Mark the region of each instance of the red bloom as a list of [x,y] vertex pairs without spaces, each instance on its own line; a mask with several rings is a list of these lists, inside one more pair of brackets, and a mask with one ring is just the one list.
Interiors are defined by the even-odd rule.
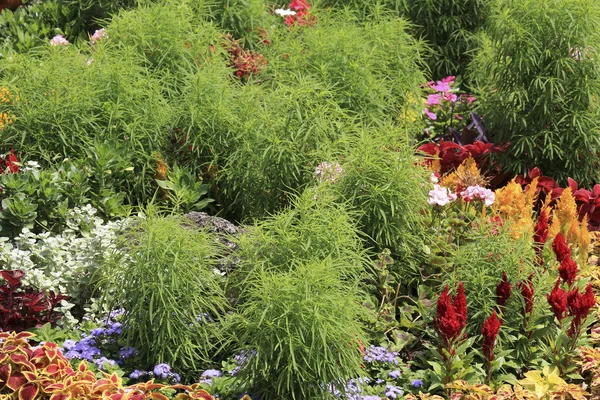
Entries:
[[517,286],[520,290],[523,297],[525,301],[525,310],[526,314],[533,312],[534,298],[534,287],[532,281],[533,275],[530,275],[527,281],[518,283]]
[[541,251],[542,248],[548,237],[548,219],[547,210],[545,209],[541,211],[534,229],[534,242],[537,244],[536,249],[536,253]]
[[309,10],[311,6],[310,5],[307,0],[292,0],[290,4],[289,3],[289,7],[291,10],[298,11]]
[[573,283],[576,277],[578,268],[575,261],[569,257],[561,262],[558,269],[560,276],[564,281],[570,285]]
[[562,262],[563,260],[570,259],[571,255],[570,249],[564,236],[559,232],[554,239],[552,245],[552,247],[558,261]]
[[448,292],[448,284],[438,298],[436,318],[434,323],[440,334],[445,344],[447,345],[458,337],[466,324],[466,298],[464,298],[464,288],[461,292],[462,282],[459,286],[459,291],[454,300],[454,304]]
[[570,337],[579,335],[581,324],[588,315],[590,310],[595,304],[595,297],[593,293],[591,284],[587,284],[586,291],[583,295],[576,288],[570,291],[567,295],[567,301],[570,313],[574,317],[571,324],[571,327],[568,333]]
[[486,358],[490,363],[494,358],[494,348],[496,341],[497,335],[501,326],[501,322],[497,316],[496,311],[494,311],[490,317],[484,322],[482,329],[482,333],[484,338],[483,345],[483,353]]
[[461,281],[458,286],[458,290],[456,296],[454,297],[453,304],[456,310],[457,316],[459,319],[460,324],[461,322],[462,327],[466,326],[467,312],[467,304],[466,297],[464,291],[464,287]]
[[498,305],[503,306],[510,297],[511,295],[512,287],[510,283],[508,282],[506,273],[503,271],[502,279],[500,283],[496,286],[497,301]]
[[553,312],[560,322],[565,315],[568,309],[567,300],[567,294],[564,290],[559,287],[560,283],[560,279],[558,278],[554,288],[549,295],[546,296],[549,303],[551,307]]

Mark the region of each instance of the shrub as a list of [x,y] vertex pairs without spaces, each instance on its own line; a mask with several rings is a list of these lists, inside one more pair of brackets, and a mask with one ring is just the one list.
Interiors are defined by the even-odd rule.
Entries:
[[465,75],[467,67],[473,56],[473,52],[476,48],[476,43],[474,35],[483,26],[488,13],[488,6],[489,0],[474,0],[460,1],[448,0],[438,1],[406,0],[406,13],[410,21],[417,26],[416,32],[431,43],[434,51],[427,60],[433,74],[433,79],[438,80],[450,75]]
[[147,217],[138,219],[138,226],[128,234],[123,236],[122,251],[101,273],[101,288],[107,296],[105,300],[113,308],[125,308],[123,319],[123,330],[129,345],[139,350],[143,365],[146,369],[156,363],[168,362],[176,371],[185,371],[188,377],[200,371],[202,363],[207,361],[220,340],[219,319],[226,309],[226,301],[220,285],[220,274],[215,271],[217,251],[215,239],[206,232],[193,230],[183,227],[184,220],[174,216],[160,217],[149,207]]
[[486,113],[485,123],[497,136],[494,140],[510,142],[510,150],[504,164],[512,173],[526,173],[529,167],[538,167],[564,184],[569,176],[586,185],[598,179],[597,170],[599,162],[597,153],[600,147],[598,117],[600,110],[596,104],[600,94],[600,66],[595,53],[600,46],[600,4],[593,0],[528,0],[524,1],[498,0],[490,3],[491,10],[482,49],[472,65],[478,88],[481,109]]
[[[379,252],[388,247],[392,252],[392,256],[396,261],[392,267],[393,272],[398,273],[397,266],[401,266],[417,274],[424,247],[427,242],[427,234],[423,219],[424,211],[428,207],[426,203],[429,186],[429,172],[417,165],[413,149],[402,139],[393,134],[401,135],[390,127],[390,133],[360,131],[357,136],[342,141],[341,147],[343,156],[340,162],[343,173],[338,183],[331,184],[331,188],[340,198],[349,203],[350,210],[358,214],[360,227],[366,237],[368,246]],[[404,272],[399,276],[406,280],[409,275]]]
[[246,362],[239,373],[242,379],[251,380],[260,392],[263,399],[285,398],[290,399],[334,398],[333,391],[344,392],[347,380],[360,375],[362,358],[358,348],[360,339],[364,344],[364,336],[359,319],[364,311],[358,303],[356,284],[340,280],[335,271],[346,266],[341,260],[327,259],[322,261],[294,262],[288,265],[289,271],[280,272],[259,267],[243,287],[246,301],[232,321],[232,330],[249,355]]

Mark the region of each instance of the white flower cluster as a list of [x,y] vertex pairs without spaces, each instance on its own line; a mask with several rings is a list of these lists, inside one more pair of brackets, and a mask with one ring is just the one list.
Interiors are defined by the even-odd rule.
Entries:
[[5,269],[14,270],[19,269],[25,272],[23,283],[25,287],[33,287],[43,291],[53,291],[70,297],[68,301],[63,301],[59,310],[63,312],[67,320],[72,319],[68,311],[74,304],[86,301],[83,297],[90,289],[89,284],[90,278],[94,271],[103,265],[116,251],[116,237],[127,220],[107,223],[95,215],[97,210],[88,205],[70,210],[65,231],[59,235],[44,233],[36,234],[26,229],[11,243],[8,238],[0,238],[0,261]]
[[321,182],[327,181],[330,182],[336,182],[340,178],[343,173],[343,169],[339,164],[335,162],[331,163],[324,161],[319,164],[315,169],[314,176]]

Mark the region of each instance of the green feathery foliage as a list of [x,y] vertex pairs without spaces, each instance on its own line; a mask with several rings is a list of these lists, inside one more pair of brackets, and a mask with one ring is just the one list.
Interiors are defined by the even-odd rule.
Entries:
[[485,122],[495,135],[494,140],[511,143],[503,163],[511,173],[523,173],[533,167],[540,167],[545,174],[555,177],[562,183],[571,177],[586,185],[598,180],[600,140],[600,107],[596,104],[600,98],[600,66],[597,53],[600,48],[600,3],[595,0],[497,0],[491,2],[491,10],[481,52],[472,64],[473,75],[477,83],[480,108],[485,115]]
[[220,319],[228,307],[221,284],[221,276],[213,271],[216,266],[218,251],[216,238],[206,232],[184,227],[186,220],[175,216],[159,217],[152,208],[148,208],[146,217],[138,219],[132,230],[124,235],[122,246],[112,262],[101,271],[100,289],[106,294],[105,301],[113,308],[125,308],[123,330],[129,345],[139,350],[142,362],[146,368],[164,361],[187,377],[196,376],[211,358],[221,339]]

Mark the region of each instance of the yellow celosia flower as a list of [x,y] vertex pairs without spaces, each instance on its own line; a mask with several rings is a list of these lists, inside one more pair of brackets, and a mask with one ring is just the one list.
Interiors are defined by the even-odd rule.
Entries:
[[453,191],[460,189],[464,189],[470,186],[474,186],[478,185],[484,187],[487,185],[488,181],[481,173],[474,159],[471,156],[463,161],[459,167],[454,171],[442,177],[440,186],[447,187]]
[[577,206],[570,187],[566,187],[558,200],[556,205],[554,214],[557,216],[564,226],[570,223],[572,219],[576,218],[577,214]]
[[515,239],[525,235],[532,235],[534,226],[533,213],[533,202],[535,199],[535,189],[538,182],[534,180],[526,192],[523,190],[522,186],[513,179],[509,184],[495,192],[495,200],[492,209],[495,214],[500,216],[506,221],[510,223],[512,235]]

